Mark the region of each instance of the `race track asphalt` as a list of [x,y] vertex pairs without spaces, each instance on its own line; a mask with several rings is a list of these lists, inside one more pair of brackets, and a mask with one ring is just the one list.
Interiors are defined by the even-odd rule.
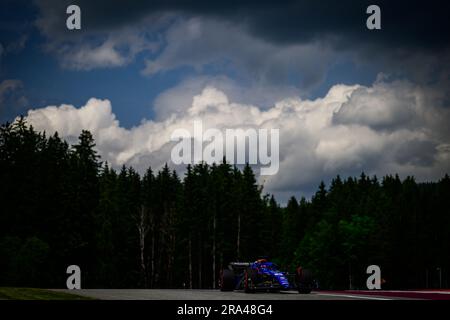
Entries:
[[102,300],[389,300],[432,299],[450,299],[450,292],[439,292],[413,291],[409,292],[403,291],[319,291],[308,294],[300,294],[294,291],[289,291],[277,293],[269,293],[263,292],[248,294],[241,291],[226,292],[222,292],[218,290],[160,289],[87,289],[75,290],[55,289],[55,291],[72,293]]

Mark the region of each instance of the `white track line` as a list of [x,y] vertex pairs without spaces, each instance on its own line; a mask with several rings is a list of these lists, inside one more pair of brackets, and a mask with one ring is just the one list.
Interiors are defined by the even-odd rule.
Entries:
[[315,295],[328,296],[340,297],[349,298],[363,299],[374,300],[392,300],[394,299],[386,298],[377,297],[363,296],[352,295],[336,294],[330,294],[318,293]]
[[[402,291],[392,290],[390,291],[385,291],[388,292],[395,292],[393,293],[401,292],[405,292],[409,293],[409,292],[413,293],[426,294],[446,294],[446,295],[450,294],[450,291],[413,291],[407,290],[409,291]],[[381,292],[383,292],[382,290]]]

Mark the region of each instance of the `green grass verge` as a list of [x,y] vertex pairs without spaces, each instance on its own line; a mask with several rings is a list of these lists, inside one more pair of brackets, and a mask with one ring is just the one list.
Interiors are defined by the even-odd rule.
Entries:
[[94,300],[91,298],[62,292],[58,292],[44,289],[30,288],[3,287],[0,287],[0,299],[15,300]]

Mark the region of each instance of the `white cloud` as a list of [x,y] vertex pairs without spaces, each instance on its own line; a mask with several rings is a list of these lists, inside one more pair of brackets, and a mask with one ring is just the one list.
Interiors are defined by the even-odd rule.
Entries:
[[372,88],[363,87],[359,88],[352,93],[352,99],[344,104],[334,117],[335,123],[348,124],[354,123],[367,126],[373,128],[379,128],[392,129],[392,127],[403,127],[409,124],[420,116],[421,109],[416,102],[420,97],[421,91],[415,89],[413,85],[409,83],[387,83],[376,83]]
[[114,115],[109,100],[90,99],[85,106],[78,108],[68,105],[54,106],[28,111],[28,120],[37,130],[56,131],[72,141],[84,128],[92,131],[96,139],[98,149],[103,158],[117,167],[123,164],[132,165],[142,172],[150,165],[154,168],[160,167],[167,161],[170,165],[171,134],[175,129],[184,128],[191,131],[195,119],[202,119],[205,128],[280,128],[280,170],[276,176],[264,177],[266,191],[282,196],[315,189],[318,182],[336,175],[359,174],[363,169],[366,173],[381,175],[392,173],[415,175],[419,179],[436,179],[450,170],[450,140],[447,125],[450,118],[448,109],[439,106],[439,96],[430,89],[411,85],[407,82],[376,82],[371,87],[339,85],[333,86],[325,97],[312,100],[303,100],[297,97],[281,99],[270,108],[262,109],[254,105],[234,102],[228,95],[214,87],[208,86],[186,101],[187,107],[178,109],[156,121],[144,121],[139,125],[130,129],[122,128]]
[[294,97],[299,95],[299,89],[289,86],[265,85],[251,83],[249,84],[239,83],[225,76],[198,76],[185,79],[179,84],[161,93],[154,101],[154,110],[158,120],[164,119],[174,113],[182,112],[190,107],[192,104],[194,96],[201,92],[207,86],[211,86],[223,92],[232,101],[239,101],[239,103],[256,105],[261,109],[268,109],[273,106],[276,102],[284,99],[287,97]]
[[293,83],[296,87],[308,90],[321,83],[325,76],[328,68],[335,58],[332,48],[324,42],[316,42],[286,45],[279,45],[268,42],[251,34],[243,24],[230,23],[225,20],[202,17],[195,17],[168,12],[147,15],[127,26],[119,25],[113,28],[85,28],[78,32],[69,32],[60,26],[65,24],[58,10],[63,10],[64,2],[53,7],[44,1],[38,1],[42,12],[36,23],[40,31],[47,39],[45,49],[56,56],[64,68],[79,70],[88,70],[99,68],[124,66],[134,61],[138,54],[145,53],[145,67],[141,72],[147,76],[188,66],[198,71],[206,71],[207,67],[220,68],[224,67],[258,86]]
[[55,53],[59,59],[61,66],[65,68],[79,70],[90,70],[95,68],[116,67],[127,65],[133,61],[136,55],[143,51],[153,52],[159,47],[158,41],[152,41],[148,39],[145,30],[129,28],[125,28],[114,32],[101,32],[89,36],[96,39],[95,41],[86,41],[88,36],[74,37],[69,41],[57,37],[47,43],[45,48],[48,52]]
[[323,43],[316,42],[304,44],[297,44],[281,46],[267,42],[250,34],[243,26],[220,20],[215,20],[204,18],[194,17],[174,24],[166,31],[165,38],[167,44],[157,58],[146,60],[146,67],[143,71],[144,74],[151,75],[185,66],[189,66],[201,71],[211,65],[231,67],[240,74],[244,74],[257,83],[264,84],[288,83],[290,78],[298,76],[298,85],[304,88],[310,88],[322,81],[327,69],[334,57],[331,48]]
[[66,68],[81,70],[88,70],[96,68],[113,67],[117,67],[126,65],[132,62],[137,54],[145,50],[152,52],[157,49],[159,45],[157,41],[149,41],[144,30],[135,30],[131,28],[126,28],[111,33],[96,35],[100,37],[99,41],[86,41],[80,40],[76,41],[69,46],[60,45],[59,41],[49,43],[47,47],[52,51],[56,51],[60,59],[61,65]]
[[[434,81],[449,82],[450,56],[448,48],[431,51],[418,48],[412,51],[410,46],[401,45],[388,50],[382,42],[352,41],[342,32],[309,33],[304,30],[287,30],[286,38],[293,41],[276,42],[276,38],[284,39],[283,35],[273,36],[285,29],[286,25],[264,33],[255,31],[253,22],[259,21],[264,31],[267,26],[260,15],[239,21],[227,15],[209,15],[205,10],[187,10],[183,4],[178,11],[176,6],[139,3],[130,7],[124,14],[120,4],[108,5],[108,10],[104,10],[105,3],[82,1],[82,30],[75,32],[68,31],[65,27],[66,14],[62,14],[71,1],[67,0],[58,1],[36,0],[39,14],[35,23],[46,40],[45,49],[56,57],[64,68],[79,70],[91,70],[96,68],[119,67],[133,62],[138,57],[146,60],[142,73],[150,76],[183,67],[189,67],[204,74],[220,73],[218,69],[230,77],[252,83],[252,87],[266,89],[270,87],[292,85],[301,90],[301,94],[310,93],[327,79],[327,73],[337,73],[331,66],[351,63],[353,70],[349,70],[349,76],[371,70],[388,71],[397,77],[407,77],[417,83],[425,84]],[[19,47],[26,42],[26,38],[17,42]]]
[[144,51],[152,53],[160,47],[159,29],[166,25],[170,15],[165,13],[157,16],[150,15],[127,26],[121,25],[111,28],[95,26],[95,20],[92,14],[93,10],[82,10],[82,27],[80,31],[69,31],[65,28],[66,8],[70,3],[66,1],[50,2],[43,0],[37,0],[37,4],[40,10],[40,14],[35,23],[46,40],[44,47],[46,51],[56,56],[62,67],[77,70],[91,70],[97,68],[104,68],[125,66],[135,60],[136,55]]

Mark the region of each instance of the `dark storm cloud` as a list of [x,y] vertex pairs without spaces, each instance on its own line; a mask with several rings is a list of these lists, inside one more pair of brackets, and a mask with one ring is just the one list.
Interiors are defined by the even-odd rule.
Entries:
[[435,160],[437,153],[436,144],[431,141],[424,141],[412,140],[399,145],[395,157],[396,161],[401,164],[407,164],[417,166],[424,166],[422,167],[430,166]]
[[[308,42],[323,38],[334,40],[336,46],[344,46],[368,43],[397,47],[412,47],[435,49],[449,46],[450,40],[450,20],[448,16],[450,12],[450,5],[448,1],[439,0],[423,1],[410,1],[400,0],[394,1],[380,0],[376,1],[370,0],[352,1],[348,0],[334,1],[217,1],[183,1],[179,0],[151,1],[127,1],[111,0],[89,1],[85,0],[71,1],[59,1],[39,0],[37,2],[45,19],[44,23],[55,32],[64,32],[65,7],[70,4],[78,4],[82,9],[84,30],[108,30],[134,23],[152,14],[161,14],[167,12],[175,12],[230,20],[243,25],[256,36],[271,42],[288,44]],[[382,20],[382,30],[370,32],[366,29],[366,9],[371,3],[381,6]]]

